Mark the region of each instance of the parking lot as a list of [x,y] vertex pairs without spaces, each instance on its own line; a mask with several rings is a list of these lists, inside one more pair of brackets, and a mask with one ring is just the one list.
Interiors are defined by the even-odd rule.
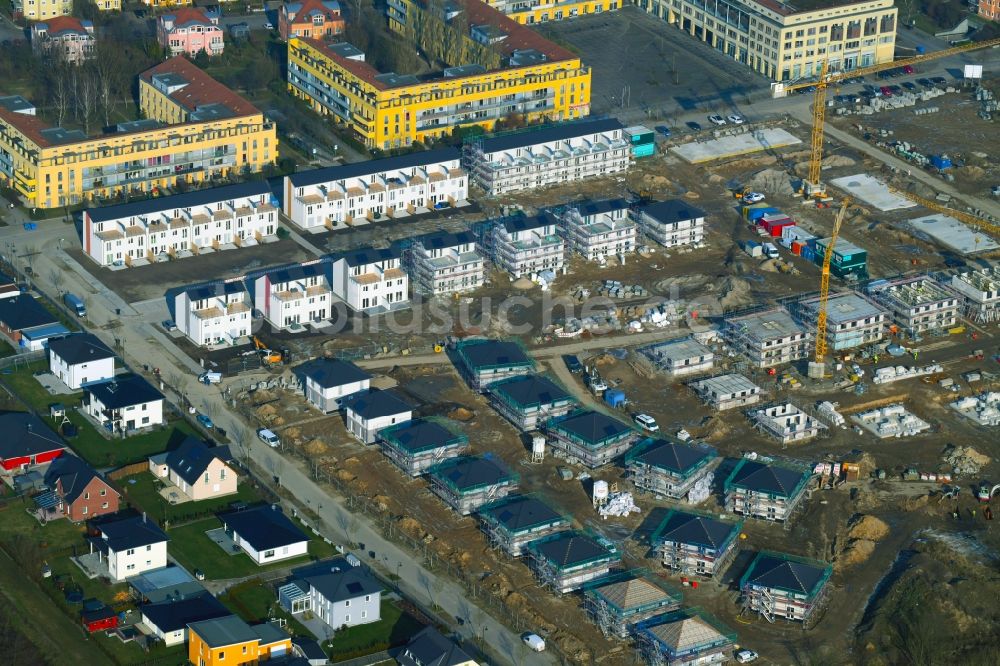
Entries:
[[628,6],[619,11],[547,24],[540,27],[540,32],[575,50],[593,70],[592,113],[611,113],[630,122],[651,118],[659,118],[683,111],[708,110],[728,114],[745,106],[749,92],[765,90],[770,86],[767,80],[701,42],[636,7]]

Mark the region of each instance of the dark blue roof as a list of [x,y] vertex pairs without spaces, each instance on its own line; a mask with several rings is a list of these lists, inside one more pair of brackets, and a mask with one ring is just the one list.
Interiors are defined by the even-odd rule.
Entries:
[[645,442],[642,449],[634,452],[629,456],[629,460],[636,460],[646,465],[666,470],[673,473],[682,475],[701,464],[707,459],[714,458],[717,452],[712,448],[707,446],[697,446],[672,440],[658,439]]
[[308,536],[279,510],[269,505],[261,505],[247,509],[223,514],[219,517],[225,525],[259,552],[293,544],[308,540]]
[[393,259],[398,259],[401,255],[399,249],[393,247],[388,248],[360,248],[347,251],[336,255],[337,259],[344,259],[349,266],[353,267],[371,264]]
[[187,293],[189,299],[193,301],[208,298],[236,293],[245,292],[245,286],[241,280],[236,280],[227,282],[219,281],[190,286],[179,290]]
[[558,221],[552,213],[548,212],[543,212],[535,216],[529,217],[521,216],[505,218],[503,221],[504,228],[509,232],[537,229],[549,225],[558,225]]
[[57,356],[68,364],[72,365],[116,357],[115,353],[102,341],[91,333],[79,333],[59,338],[50,340],[48,346],[51,353]]
[[455,666],[468,663],[474,660],[467,654],[455,643],[444,636],[432,626],[428,626],[413,636],[396,658],[400,666]]
[[483,151],[487,153],[514,149],[549,142],[568,139],[580,136],[619,129],[623,129],[623,125],[613,117],[604,119],[588,119],[549,124],[538,128],[533,127],[526,130],[484,138],[482,142]]
[[721,521],[711,517],[694,514],[673,510],[665,518],[656,533],[656,541],[670,541],[719,550],[728,544],[740,529],[740,524]]
[[565,518],[543,502],[533,497],[520,495],[508,498],[480,509],[480,514],[486,518],[493,520],[508,530],[514,532],[556,522],[568,522]]
[[99,401],[105,408],[114,409],[165,399],[163,395],[140,375],[127,375],[88,385],[83,390],[89,394]]
[[514,477],[504,464],[498,460],[491,458],[472,456],[462,456],[444,462],[436,466],[429,471],[430,476],[437,478],[458,491],[488,485],[503,483],[514,479]]
[[395,444],[407,451],[419,451],[467,442],[467,438],[463,435],[454,433],[447,428],[436,422],[423,419],[418,419],[387,428],[379,432],[382,438]]
[[611,548],[600,543],[592,537],[582,532],[574,530],[560,533],[550,538],[533,542],[527,546],[550,562],[554,563],[560,568],[607,558],[617,559],[617,553]]
[[790,497],[801,482],[810,476],[810,472],[777,465],[771,465],[743,458],[729,477],[729,483],[757,492],[766,493],[786,497]]
[[268,271],[258,277],[265,275],[269,278],[271,284],[281,283],[311,277],[326,277],[329,279],[331,263],[327,261],[321,260],[304,264],[295,264]]
[[532,367],[534,362],[517,343],[506,341],[481,339],[483,340],[468,340],[460,343],[458,349],[459,354],[464,360],[469,369],[474,371],[483,368],[498,366],[521,366]]
[[408,411],[412,411],[413,407],[391,390],[372,390],[353,395],[345,399],[344,406],[362,418],[369,419],[398,414]]
[[13,297],[0,299],[0,322],[6,325],[10,329],[15,331],[58,323],[58,318],[51,313],[30,295],[23,293]]
[[363,381],[372,378],[369,374],[352,363],[338,359],[324,358],[315,358],[294,368],[296,375],[308,377],[324,388],[329,388]]
[[311,587],[315,589],[330,602],[338,602],[355,599],[361,596],[378,593],[382,590],[381,586],[368,571],[361,567],[350,567],[350,568],[305,578],[304,581]]
[[217,458],[224,461],[229,457],[229,447],[209,447],[203,441],[188,435],[178,447],[167,454],[166,461],[167,466],[180,476],[183,480],[192,485],[196,483],[211,462]]
[[682,200],[667,200],[650,204],[641,208],[642,212],[662,223],[672,223],[691,220],[696,218],[705,217],[706,213],[702,210]]
[[293,187],[301,187],[383,172],[454,160],[458,160],[461,154],[458,148],[446,148],[434,150],[416,152],[398,156],[375,160],[371,160],[305,171],[287,176]]
[[745,577],[751,583],[762,586],[790,591],[810,597],[817,593],[822,582],[826,580],[831,565],[820,562],[806,562],[799,558],[787,558],[778,554],[758,553]]
[[626,433],[633,432],[631,428],[620,421],[602,413],[590,410],[581,410],[555,422],[548,423],[548,428],[574,435],[592,445],[598,445],[617,438]]
[[24,412],[0,412],[0,460],[36,455],[66,448],[64,442],[35,414]]
[[169,210],[205,205],[237,198],[266,194],[270,195],[270,187],[266,181],[256,181],[199,190],[163,197],[98,208],[92,208],[85,211],[92,221],[98,222],[135,216],[147,215]]
[[622,198],[610,199],[594,201],[587,201],[571,204],[570,207],[575,208],[584,216],[592,215],[629,208],[629,202]]
[[[77,456],[67,454],[60,456],[54,460],[46,471],[44,479],[46,486],[53,490],[56,489],[57,482],[61,482],[62,496],[66,503],[71,504],[76,500],[92,480],[100,477],[92,467]],[[111,492],[118,494],[112,487]],[[110,487],[105,481],[104,485]]]
[[168,541],[168,536],[152,521],[140,516],[133,516],[125,518],[112,518],[95,523],[95,527],[107,538],[97,537],[90,541],[96,545],[105,546],[116,552],[132,548]]
[[491,385],[490,390],[495,393],[504,396],[519,407],[528,407],[541,404],[549,404],[565,400],[573,401],[572,396],[559,386],[544,376],[534,375],[529,375],[506,380]]
[[206,591],[199,595],[177,600],[170,600],[141,606],[140,610],[147,620],[162,632],[167,633],[184,629],[190,623],[227,616],[232,613],[225,606]]
[[414,242],[419,242],[425,249],[438,249],[455,247],[461,245],[475,242],[475,237],[470,231],[451,232],[439,231],[432,233],[423,235],[413,238]]

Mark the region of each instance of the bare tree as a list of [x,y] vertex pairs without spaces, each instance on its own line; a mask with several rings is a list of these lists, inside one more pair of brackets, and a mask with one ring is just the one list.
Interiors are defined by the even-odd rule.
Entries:
[[111,43],[100,43],[95,51],[92,62],[100,108],[103,114],[104,122],[106,126],[111,124],[111,118],[116,105],[116,91],[119,86],[119,79],[122,73],[122,67],[120,55]]
[[90,67],[81,68],[80,85],[78,100],[79,105],[85,132],[90,134],[91,124],[97,111],[99,96],[99,87],[93,69]]
[[64,62],[60,61],[53,61],[51,64],[49,80],[50,85],[49,88],[51,98],[56,110],[57,116],[57,125],[62,126],[64,122],[72,101],[71,92],[71,85],[69,79],[69,73]]

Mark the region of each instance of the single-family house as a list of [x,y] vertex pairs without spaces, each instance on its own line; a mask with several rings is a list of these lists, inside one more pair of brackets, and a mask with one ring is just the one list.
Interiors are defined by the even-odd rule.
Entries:
[[350,362],[331,358],[317,358],[295,367],[295,373],[301,380],[306,400],[322,412],[329,413],[339,410],[344,399],[350,396],[369,390],[371,375]]
[[637,226],[629,214],[629,203],[623,199],[582,202],[570,205],[559,217],[562,223],[561,232],[567,242],[569,249],[589,261],[605,262],[609,257],[624,256],[635,251],[637,243]]
[[682,200],[667,200],[642,206],[632,212],[633,218],[645,235],[665,247],[672,247],[697,244],[703,241],[705,229],[705,212]]
[[383,429],[393,425],[406,422],[412,419],[413,407],[395,392],[391,390],[372,390],[355,394],[343,400],[345,424],[350,433],[365,444],[375,443],[379,432]]
[[444,636],[434,626],[428,626],[413,636],[402,650],[396,657],[396,662],[401,666],[479,666],[479,664],[456,644]]
[[294,616],[309,612],[334,630],[377,622],[381,619],[380,608],[382,587],[366,569],[340,561],[324,573],[295,577],[277,589],[279,604]]
[[248,277],[255,307],[276,330],[302,331],[306,325],[325,323],[333,317],[333,294],[331,286],[330,261],[320,259],[261,272]]
[[140,606],[140,630],[148,635],[156,637],[167,647],[184,643],[187,639],[187,625],[192,623],[229,616],[232,612],[208,592],[203,590],[199,595],[176,599],[168,599]]
[[578,530],[569,530],[533,541],[527,545],[529,564],[543,586],[549,586],[556,592],[562,594],[579,589],[589,581],[606,576],[622,559],[615,545],[603,537],[590,535]]
[[435,295],[457,294],[472,291],[483,285],[486,274],[485,259],[476,249],[475,235],[468,231],[452,232],[438,231],[411,239],[413,244],[404,254],[404,262],[416,288],[424,294]]
[[333,259],[332,272],[333,293],[354,311],[375,314],[406,308],[410,305],[409,288],[409,276],[401,269],[401,252],[394,248],[363,248],[351,251]]
[[181,288],[167,292],[167,304],[177,327],[198,346],[207,346],[219,344],[233,345],[241,338],[251,335],[252,309],[249,296],[242,279],[232,279],[222,282],[214,282]]
[[685,608],[668,613],[657,615],[639,624],[636,630],[636,642],[646,663],[662,664],[666,666],[704,666],[728,663],[732,657],[736,642],[736,633],[708,614],[697,608]]
[[169,56],[186,55],[193,58],[203,51],[210,56],[221,55],[224,50],[224,34],[219,24],[219,13],[198,7],[180,7],[160,16],[157,20],[157,41]]
[[635,570],[614,575],[588,583],[584,587],[584,606],[591,618],[598,626],[606,637],[627,638],[635,625],[656,615],[680,609],[682,593],[659,578],[641,570]]
[[301,0],[296,2],[289,2],[281,6],[278,15],[278,28],[281,39],[286,41],[292,37],[324,40],[343,33],[345,22],[342,16],[340,4],[335,0]]
[[188,436],[178,447],[171,451],[150,458],[151,469],[158,478],[165,478],[193,501],[198,501],[226,496],[238,492],[238,474],[230,463],[231,455],[228,447],[210,447],[198,438]]
[[737,464],[724,483],[725,505],[728,511],[738,514],[772,521],[787,522],[809,494],[808,484],[812,476],[811,470],[794,466],[790,464],[766,463],[742,458]]
[[45,484],[58,500],[57,510],[73,522],[79,522],[103,515],[116,513],[119,509],[120,494],[99,474],[88,464],[76,456],[67,454],[57,457],[49,466],[44,475]]
[[682,574],[715,577],[721,575],[736,555],[738,538],[743,522],[728,522],[709,516],[672,509],[666,514],[650,540],[654,550],[663,558],[663,565]]
[[483,239],[481,250],[484,254],[492,256],[497,267],[508,272],[512,279],[516,279],[545,271],[556,273],[564,268],[566,241],[558,235],[559,221],[552,213],[545,212],[533,217],[514,217],[503,220],[492,227],[490,234]]
[[181,566],[173,565],[132,576],[128,580],[128,585],[134,596],[143,604],[154,604],[163,601],[172,601],[192,597],[199,596],[205,592],[204,586],[196,580],[194,576]]
[[566,415],[576,406],[576,400],[564,389],[548,378],[540,375],[521,376],[490,385],[490,400],[495,409],[517,427],[526,432],[539,427],[550,419],[556,419]]
[[488,503],[505,497],[516,489],[519,481],[518,475],[510,471],[503,462],[493,456],[462,456],[447,460],[428,470],[428,477],[431,483],[431,490],[461,515],[469,515]]
[[0,412],[0,464],[6,473],[26,471],[30,467],[48,464],[64,453],[67,447],[62,439],[54,432],[36,415],[26,412]]
[[537,498],[525,495],[514,495],[481,507],[478,512],[481,522],[481,527],[486,534],[492,546],[497,547],[513,557],[518,557],[524,554],[526,545],[530,542],[569,528],[570,520]]
[[378,435],[382,450],[386,457],[410,476],[420,476],[428,469],[445,460],[465,453],[469,447],[468,438],[451,422],[441,419],[421,418],[385,428]]
[[722,461],[714,448],[699,442],[683,442],[671,436],[659,439],[648,439],[629,453],[624,461],[625,472],[638,492],[648,492],[660,497],[680,499],[688,495],[699,482],[703,485],[710,484],[714,468]]
[[276,625],[269,623],[250,625],[235,614],[221,617],[188,623],[188,660],[198,666],[249,666],[290,656],[291,650],[291,637]]
[[759,613],[772,622],[778,618],[809,623],[813,615],[826,602],[829,580],[832,574],[832,565],[826,563],[781,553],[758,552],[740,581],[740,589],[744,606],[747,610]]
[[261,505],[246,509],[229,512],[219,516],[224,526],[226,534],[258,565],[304,556],[308,553],[308,536],[275,506]]
[[16,295],[0,299],[0,331],[15,347],[29,351],[37,351],[43,349],[48,340],[71,333],[57,318],[30,295],[25,293],[19,293]]
[[106,566],[110,578],[114,581],[121,581],[129,577],[166,566],[168,537],[158,526],[144,515],[121,518],[107,518],[91,525],[97,536],[88,537],[91,554],[97,554],[102,565]]
[[93,334],[84,332],[50,340],[48,346],[49,370],[71,389],[78,390],[85,384],[107,380],[115,377],[115,353],[103,342]]
[[454,354],[456,368],[473,389],[482,391],[494,383],[512,377],[530,374],[534,370],[535,364],[524,348],[515,341],[511,341],[475,338],[460,341],[456,344]]
[[642,436],[637,430],[606,414],[592,410],[579,410],[561,418],[549,420],[544,426],[549,446],[564,457],[577,459],[587,467],[596,468],[607,464],[630,449]]
[[85,386],[82,404],[84,412],[113,433],[127,436],[139,430],[155,427],[165,422],[163,410],[164,396],[146,380],[138,375],[130,374]]

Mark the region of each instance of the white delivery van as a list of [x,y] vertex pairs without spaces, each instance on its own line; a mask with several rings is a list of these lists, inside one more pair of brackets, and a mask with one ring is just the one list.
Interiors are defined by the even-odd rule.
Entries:
[[544,651],[546,646],[543,638],[536,634],[532,633],[527,633],[522,635],[522,639],[527,646],[532,650],[538,652]]
[[776,259],[780,256],[777,248],[774,244],[766,241],[763,245],[763,251],[767,258],[772,259]]
[[257,434],[259,439],[273,448],[279,447],[281,443],[279,437],[272,431],[268,429],[262,428],[257,431]]

